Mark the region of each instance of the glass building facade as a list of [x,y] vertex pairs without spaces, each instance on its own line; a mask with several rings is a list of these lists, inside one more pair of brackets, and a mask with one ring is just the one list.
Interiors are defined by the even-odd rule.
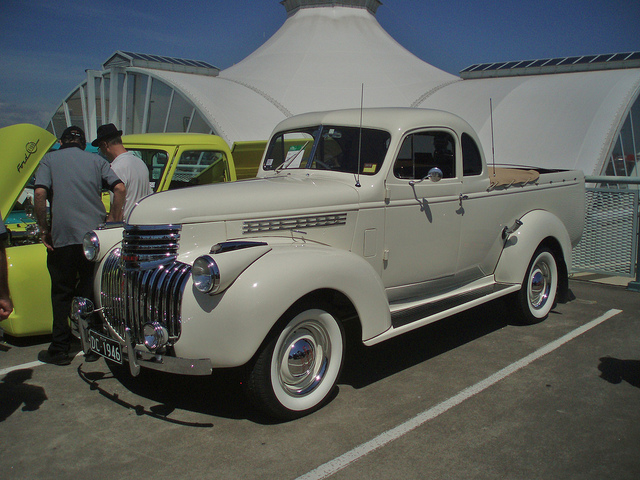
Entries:
[[602,175],[611,176],[636,177],[640,177],[639,167],[640,159],[640,95],[635,100],[630,109],[626,118],[623,122],[620,130],[617,134],[611,147]]
[[47,126],[47,130],[59,138],[62,132],[67,126],[74,125],[80,126],[87,134],[88,139],[96,131],[98,126],[107,123],[114,123],[127,134],[174,132],[216,133],[212,126],[187,97],[158,78],[153,76],[152,69],[176,71],[216,76],[219,72],[217,68],[204,62],[123,52],[117,52],[103,65],[104,71],[88,70],[86,80],[62,102]]

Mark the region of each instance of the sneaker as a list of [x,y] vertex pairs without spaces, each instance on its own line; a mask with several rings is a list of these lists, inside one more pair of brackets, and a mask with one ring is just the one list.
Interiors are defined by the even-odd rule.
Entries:
[[100,359],[100,355],[99,355],[93,351],[89,351],[89,352],[84,354],[84,361],[87,362],[94,362]]
[[61,366],[70,364],[72,360],[70,356],[65,353],[61,352],[53,352],[53,353],[48,350],[44,350],[39,352],[38,356],[38,360],[44,363],[52,364]]

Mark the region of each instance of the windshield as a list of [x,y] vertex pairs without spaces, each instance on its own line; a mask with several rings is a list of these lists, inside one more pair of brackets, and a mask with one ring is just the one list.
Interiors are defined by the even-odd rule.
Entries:
[[[224,152],[212,150],[196,150],[185,150],[181,154],[170,182],[161,188],[171,190],[196,185],[229,181],[230,175],[228,162]],[[166,168],[169,156],[168,151],[160,149],[128,147],[127,150],[143,160],[149,170],[149,179],[153,192],[159,191]]]
[[346,173],[373,175],[378,172],[381,167],[390,142],[390,134],[385,131],[365,128],[321,125],[292,131],[283,132],[274,136],[269,144],[263,168],[267,170],[298,169],[330,170]]

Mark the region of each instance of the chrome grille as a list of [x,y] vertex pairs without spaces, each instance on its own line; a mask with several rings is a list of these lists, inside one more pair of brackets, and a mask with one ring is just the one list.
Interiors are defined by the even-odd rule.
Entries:
[[104,318],[123,341],[125,337],[125,329],[129,328],[135,343],[143,343],[142,327],[149,322],[159,322],[168,329],[170,343],[175,343],[181,335],[181,320],[180,309],[184,290],[192,267],[177,261],[142,270],[125,267],[120,249],[116,249],[105,259],[101,280],[101,299]]
[[123,236],[123,247],[122,260],[125,268],[138,268],[145,269],[154,268],[159,265],[171,262],[177,257],[181,227],[180,225],[159,225],[143,226],[125,225]]

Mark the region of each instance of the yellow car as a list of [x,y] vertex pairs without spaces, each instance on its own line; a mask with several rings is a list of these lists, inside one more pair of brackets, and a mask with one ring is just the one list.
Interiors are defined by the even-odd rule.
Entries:
[[[32,212],[33,184],[29,184],[43,155],[55,145],[57,139],[44,129],[28,124],[20,124],[0,129],[0,211],[10,232],[9,243],[6,248],[9,267],[9,283],[14,309],[8,319],[0,322],[0,327],[6,334],[17,337],[50,334],[52,329],[52,313],[50,297],[50,279],[46,266],[46,250],[39,240],[39,236]],[[123,144],[131,152],[143,159],[149,168],[149,180],[154,192],[186,187],[206,183],[236,181],[236,169],[231,151],[224,140],[215,135],[184,133],[167,133],[163,134],[140,134],[123,136]],[[264,147],[264,142],[254,142],[257,151]],[[108,206],[108,192],[103,199]]]

